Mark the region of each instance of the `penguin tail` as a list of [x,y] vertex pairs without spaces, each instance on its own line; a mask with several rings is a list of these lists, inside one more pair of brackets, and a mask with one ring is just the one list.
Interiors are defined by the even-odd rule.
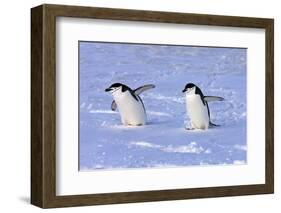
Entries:
[[209,122],[209,127],[211,128],[220,127],[220,125],[215,124],[211,122]]

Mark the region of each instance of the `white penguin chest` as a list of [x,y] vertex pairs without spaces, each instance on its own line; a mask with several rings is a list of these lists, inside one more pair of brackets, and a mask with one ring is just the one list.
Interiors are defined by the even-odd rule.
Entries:
[[146,116],[144,108],[140,99],[138,100],[137,100],[133,97],[129,91],[125,91],[125,92],[114,95],[114,98],[121,116],[122,123],[125,125],[144,125],[146,121]]
[[204,105],[201,99],[200,95],[194,94],[190,95],[186,95],[186,105],[188,114],[191,121],[191,123],[192,127],[200,129],[207,129],[209,125],[209,117],[208,112],[207,105]]

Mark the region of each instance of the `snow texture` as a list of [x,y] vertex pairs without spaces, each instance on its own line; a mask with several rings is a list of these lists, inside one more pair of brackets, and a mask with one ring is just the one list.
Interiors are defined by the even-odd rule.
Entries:
[[[80,56],[79,60],[80,82],[80,116],[79,167],[81,171],[92,171],[96,169],[116,169],[166,167],[176,167],[206,165],[224,165],[247,164],[246,122],[247,118],[246,105],[246,58],[247,50],[243,48],[228,48],[137,44],[90,42],[79,42]],[[115,82],[123,83],[134,89],[145,84],[155,84],[156,88],[146,91],[140,95],[144,103],[147,113],[148,125],[136,127],[122,125],[118,111],[111,111],[110,107],[113,97],[103,90]],[[221,126],[204,130],[186,130],[189,120],[186,114],[185,98],[182,90],[188,82],[194,83],[200,87],[204,95],[212,95],[224,97],[226,101],[209,103],[212,122]]]

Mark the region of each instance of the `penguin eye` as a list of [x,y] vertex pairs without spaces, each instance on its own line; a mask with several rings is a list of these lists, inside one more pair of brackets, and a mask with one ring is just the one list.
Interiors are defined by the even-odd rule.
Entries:
[[114,90],[117,90],[121,89],[121,86],[117,87],[114,87]]

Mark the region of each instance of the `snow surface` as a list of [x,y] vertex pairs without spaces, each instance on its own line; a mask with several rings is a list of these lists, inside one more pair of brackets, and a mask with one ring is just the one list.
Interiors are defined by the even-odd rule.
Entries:
[[[81,172],[98,169],[113,169],[184,166],[199,165],[216,165],[243,164],[247,163],[246,122],[247,115],[246,108],[246,58],[247,50],[242,48],[226,48],[153,45],[86,42],[79,42],[80,58],[80,121],[79,167]],[[119,113],[111,111],[110,107],[112,100],[112,96],[103,90],[115,82],[124,83],[133,89],[145,84],[155,84],[156,88],[140,94],[147,111],[148,122],[147,126],[133,127],[122,126]],[[205,95],[217,95],[225,98],[225,102],[209,102],[212,122],[222,126],[206,130],[196,130],[188,131],[184,128],[188,123],[188,118],[185,109],[185,98],[182,92],[185,83],[193,82],[199,86]]]

